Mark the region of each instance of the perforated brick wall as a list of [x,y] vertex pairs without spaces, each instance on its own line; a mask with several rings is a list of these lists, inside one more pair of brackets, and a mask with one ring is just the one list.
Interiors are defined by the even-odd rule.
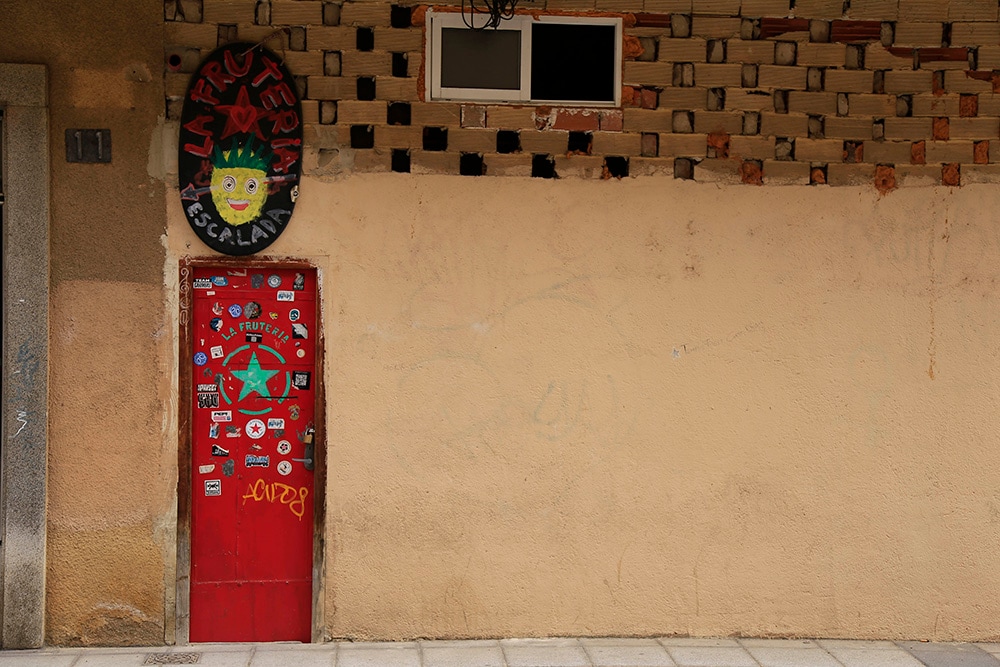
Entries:
[[262,42],[283,56],[303,96],[306,146],[319,152],[305,173],[392,171],[465,175],[606,178],[654,176],[754,184],[872,184],[884,192],[900,185],[1000,182],[1000,26],[997,0],[545,0],[521,0],[524,10],[622,15],[625,26],[623,106],[613,109],[467,104],[425,101],[423,87],[424,5],[367,1],[337,3],[314,0],[165,0],[167,117],[177,119],[190,74],[209,51],[229,41]]

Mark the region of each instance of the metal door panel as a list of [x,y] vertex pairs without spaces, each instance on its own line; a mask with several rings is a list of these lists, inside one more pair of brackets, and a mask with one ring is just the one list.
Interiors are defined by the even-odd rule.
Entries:
[[314,498],[317,301],[315,272],[301,269],[230,269],[199,267],[193,273],[192,410],[191,641],[244,641],[309,640],[311,633]]

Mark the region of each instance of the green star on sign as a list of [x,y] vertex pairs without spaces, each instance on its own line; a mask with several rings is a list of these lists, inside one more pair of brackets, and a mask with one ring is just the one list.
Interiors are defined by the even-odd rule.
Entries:
[[254,352],[249,362],[247,369],[242,371],[236,370],[232,371],[233,376],[240,380],[244,383],[237,401],[241,401],[252,392],[256,392],[261,396],[266,397],[270,395],[267,386],[267,381],[280,372],[276,370],[271,371],[262,369],[257,358],[256,352]]

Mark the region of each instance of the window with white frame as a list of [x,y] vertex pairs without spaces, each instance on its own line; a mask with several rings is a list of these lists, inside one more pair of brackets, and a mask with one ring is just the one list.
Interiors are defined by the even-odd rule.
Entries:
[[622,62],[622,19],[610,17],[546,16],[516,15],[495,29],[475,30],[468,27],[461,13],[429,11],[427,15],[427,85],[431,100],[446,100],[521,103],[543,103],[576,106],[616,106],[620,104]]

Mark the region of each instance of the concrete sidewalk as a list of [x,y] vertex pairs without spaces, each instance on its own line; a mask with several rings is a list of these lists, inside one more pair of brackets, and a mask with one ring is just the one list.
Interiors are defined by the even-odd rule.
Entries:
[[389,643],[338,642],[314,645],[291,643],[255,644],[198,644],[185,646],[133,648],[46,649],[25,651],[0,651],[0,667],[128,667],[163,664],[191,664],[216,667],[674,667],[1000,667],[1000,643],[941,643],[835,640],[701,639],[685,638],[635,639],[602,638],[598,639],[514,639],[474,641],[428,641]]

